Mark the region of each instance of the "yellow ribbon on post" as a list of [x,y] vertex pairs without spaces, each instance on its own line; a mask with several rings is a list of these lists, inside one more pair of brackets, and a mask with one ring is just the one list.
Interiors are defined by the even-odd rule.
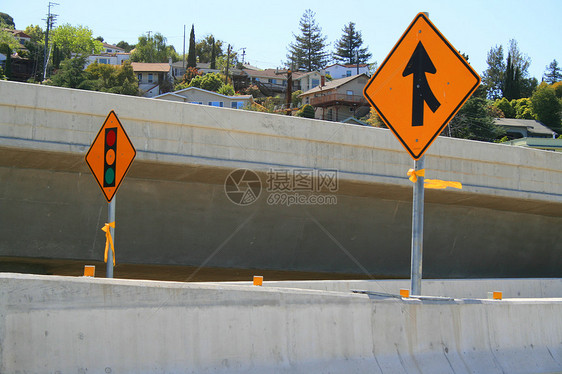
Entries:
[[[437,180],[433,179],[424,179],[424,187],[431,189],[444,189],[448,187],[456,188],[458,189],[462,189],[462,185],[460,182],[450,181]],[[407,175],[411,182],[416,183],[418,177],[425,177],[425,169],[421,169],[417,171],[413,169],[409,169]]]
[[106,233],[106,242],[104,254],[104,262],[107,263],[108,251],[110,246],[111,246],[113,262],[114,267],[116,263],[115,258],[115,253],[114,246],[110,230],[110,228],[115,228],[115,222],[110,222],[112,223],[105,223],[105,225],[100,229]]
[[411,168],[407,173],[411,182],[416,183],[418,177],[424,177],[425,175],[425,169],[415,170]]

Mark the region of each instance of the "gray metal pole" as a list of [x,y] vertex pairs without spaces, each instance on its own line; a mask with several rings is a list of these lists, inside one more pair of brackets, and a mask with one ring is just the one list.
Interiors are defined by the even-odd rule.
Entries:
[[[113,278],[113,253],[110,246],[108,250],[107,262],[106,267],[106,278]],[[108,205],[108,223],[115,222],[115,205],[116,195],[114,195],[111,201]],[[112,240],[115,247],[115,229],[110,226],[110,231]]]
[[[423,229],[424,207],[424,177],[418,177],[417,181],[414,186],[413,195],[412,226],[411,262],[411,295],[421,295],[422,266],[423,248]],[[416,171],[424,169],[425,157],[424,155],[418,160],[414,162],[414,170]]]

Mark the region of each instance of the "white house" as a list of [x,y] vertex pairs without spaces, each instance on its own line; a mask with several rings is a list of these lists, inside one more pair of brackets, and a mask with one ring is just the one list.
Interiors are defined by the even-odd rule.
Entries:
[[189,87],[178,91],[165,93],[154,97],[154,98],[165,100],[188,103],[205,105],[228,108],[239,109],[253,102],[253,97],[250,95],[228,96],[220,94],[216,92],[210,91],[195,87]]
[[91,64],[95,62],[100,64],[121,65],[125,61],[130,59],[130,53],[126,53],[124,49],[107,43],[102,43],[104,50],[98,54],[93,54],[88,57],[86,63],[86,67]]
[[342,64],[336,63],[325,68],[327,74],[329,74],[333,79],[337,79],[363,74],[369,74],[369,64],[359,64],[359,70],[356,64]]

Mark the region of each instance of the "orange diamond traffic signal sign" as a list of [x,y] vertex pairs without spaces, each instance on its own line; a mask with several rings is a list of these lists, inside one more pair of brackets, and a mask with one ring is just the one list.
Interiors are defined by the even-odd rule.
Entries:
[[419,13],[412,22],[376,72],[364,88],[364,95],[390,129],[414,159],[419,159],[480,84],[480,77],[423,13]]
[[115,194],[136,155],[136,151],[113,109],[108,115],[85,157],[86,162],[90,169],[108,202],[110,202]]

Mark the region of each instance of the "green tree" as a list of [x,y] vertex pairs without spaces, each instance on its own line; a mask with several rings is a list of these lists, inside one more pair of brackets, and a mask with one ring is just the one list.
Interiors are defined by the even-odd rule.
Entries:
[[131,54],[131,61],[135,62],[156,63],[163,63],[168,62],[169,58],[173,58],[175,51],[172,46],[166,46],[166,39],[161,33],[156,33],[153,35],[143,35],[138,38],[138,42],[134,50]]
[[520,71],[519,67],[514,64],[510,53],[508,53],[507,64],[504,76],[503,95],[507,100],[511,100],[520,98],[521,71]]
[[187,60],[187,67],[196,67],[197,65],[196,44],[195,39],[194,26],[192,23],[191,33],[190,31],[189,48]]
[[127,42],[123,41],[121,41],[117,43],[116,46],[125,50],[126,53],[128,53],[132,51],[135,47],[135,45],[132,45]]
[[501,110],[505,117],[506,118],[515,118],[516,114],[515,108],[511,105],[511,102],[504,97],[501,99],[497,99],[493,104],[493,106]]
[[25,42],[25,46],[28,51],[28,58],[32,59],[33,64],[31,81],[38,81],[41,79],[44,56],[44,42],[45,34],[41,27],[37,25],[31,25],[27,26],[24,32],[31,37],[31,40]]
[[217,91],[217,93],[228,96],[234,96],[235,94],[235,92],[233,86],[229,84],[225,84],[227,85],[222,85]]
[[361,32],[357,31],[353,22],[349,22],[342,30],[343,33],[340,39],[336,41],[335,45],[336,49],[333,55],[333,60],[346,64],[367,63],[372,56],[372,54],[368,52],[368,47],[362,48],[363,42]]
[[314,119],[315,117],[315,111],[313,107],[309,104],[307,104],[305,105],[294,114],[299,117],[310,118]]
[[543,76],[545,82],[552,84],[557,82],[562,81],[562,72],[561,68],[558,66],[558,62],[555,58],[546,68],[545,72]]
[[[214,50],[215,67],[216,69],[216,61],[217,57],[224,55],[223,48],[224,43],[219,40],[215,40],[214,35],[206,35],[203,39],[196,43],[195,48],[197,57],[199,62],[205,63],[209,63],[213,64],[213,52]],[[213,67],[210,68],[214,69]]]
[[302,99],[298,96],[304,92],[302,90],[298,90],[291,93],[291,102],[294,108],[300,107],[301,103],[302,103]]
[[60,63],[60,67],[56,73],[52,75],[49,85],[71,88],[77,88],[88,79],[88,74],[84,71],[84,67],[86,60],[86,56],[77,56],[77,57],[65,60]]
[[556,96],[555,88],[543,82],[537,89],[530,99],[531,103],[531,107],[536,119],[554,130],[554,131],[561,132],[561,119],[562,103]]
[[295,38],[295,42],[289,43],[286,66],[294,71],[315,71],[321,69],[327,64],[328,58],[328,54],[326,51],[326,42],[327,36],[323,36],[320,28],[316,23],[314,18],[315,14],[311,9],[307,9],[301,18],[300,23],[300,35],[292,34]]
[[556,96],[558,99],[562,99],[562,81],[560,81],[553,84],[552,85],[553,88],[555,92]]
[[5,24],[8,27],[13,29],[15,28],[15,24],[12,17],[6,13],[0,12],[0,22],[1,24]]
[[196,87],[210,91],[216,92],[224,85],[223,81],[218,73],[209,73],[203,76],[197,76],[190,81],[189,87]]
[[103,50],[103,46],[101,42],[93,38],[93,33],[88,27],[80,26],[73,26],[69,24],[66,24],[56,27],[52,32],[51,42],[55,45],[61,60],[71,58],[73,53],[77,55],[86,56],[94,53],[98,53]]
[[514,107],[515,111],[515,118],[520,119],[534,119],[534,114],[533,116],[531,102],[530,98],[523,98],[516,100],[512,101],[511,105]]
[[78,86],[78,88],[83,89],[114,93],[118,94],[131,95],[135,96],[139,94],[138,87],[138,82],[131,65],[130,61],[125,61],[123,65],[119,66],[94,63],[89,65],[86,69],[88,79]]
[[449,124],[452,136],[459,138],[492,142],[497,139],[501,138],[505,134],[504,130],[494,124],[494,119],[491,115],[486,100],[478,97],[471,97],[463,106]]
[[504,75],[506,66],[504,60],[503,49],[502,45],[496,46],[490,49],[487,55],[487,60],[488,68],[482,73],[482,84],[486,89],[487,93],[487,97],[493,100],[500,99],[503,95],[503,89]]

